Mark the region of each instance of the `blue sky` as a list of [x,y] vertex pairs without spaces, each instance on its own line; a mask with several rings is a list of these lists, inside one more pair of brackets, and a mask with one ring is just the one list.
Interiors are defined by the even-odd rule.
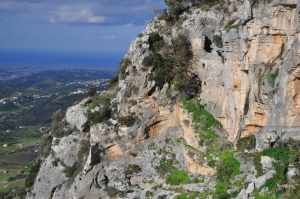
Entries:
[[0,0],[0,49],[47,50],[88,51],[100,52],[102,51],[117,52],[126,52],[129,48],[131,41],[135,39],[136,35],[141,32],[155,15],[152,11],[155,8],[165,8],[164,0]]

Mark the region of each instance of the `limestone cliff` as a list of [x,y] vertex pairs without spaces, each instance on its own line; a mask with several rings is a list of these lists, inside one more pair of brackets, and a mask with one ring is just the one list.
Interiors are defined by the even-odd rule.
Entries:
[[[27,198],[108,198],[112,197],[129,198],[254,198],[259,194],[274,198],[282,187],[293,190],[295,181],[292,177],[298,174],[296,165],[299,160],[293,150],[298,148],[293,147],[287,157],[295,157],[293,163],[287,164],[285,173],[288,177],[281,185],[275,188],[266,184],[279,174],[274,165],[282,163],[283,159],[276,159],[265,150],[270,147],[285,149],[286,145],[276,145],[281,140],[299,140],[300,104],[299,0],[250,1],[232,1],[227,5],[230,13],[213,9],[206,11],[200,8],[192,8],[184,13],[172,24],[159,17],[154,18],[144,31],[132,43],[122,62],[118,85],[106,92],[102,93],[100,97],[84,101],[68,109],[66,117],[63,121],[68,123],[68,129],[76,126],[78,130],[67,136],[53,136],[49,155],[44,158],[32,189],[27,193]],[[189,61],[187,74],[191,77],[196,77],[199,94],[186,104],[182,103],[183,96],[174,88],[173,81],[164,82],[159,86],[159,82],[149,78],[153,72],[152,67],[144,67],[143,60],[152,53],[149,36],[157,31],[168,49],[177,36],[183,33],[189,40],[193,56]],[[202,110],[202,116],[197,119],[197,113],[188,107],[190,102],[200,109],[206,103],[205,109],[217,119],[222,125],[210,119],[210,115]],[[92,121],[90,117],[98,113],[107,120]],[[106,99],[112,99],[109,105],[111,115],[107,116],[107,103]],[[252,152],[264,150],[258,159]],[[247,148],[246,144],[253,145],[250,138],[254,140],[255,147]],[[214,125],[200,123],[210,120]],[[234,149],[231,143],[236,144],[239,150]],[[244,137],[250,141],[240,142]],[[95,102],[96,107],[88,106]],[[238,155],[245,152],[249,155]]]

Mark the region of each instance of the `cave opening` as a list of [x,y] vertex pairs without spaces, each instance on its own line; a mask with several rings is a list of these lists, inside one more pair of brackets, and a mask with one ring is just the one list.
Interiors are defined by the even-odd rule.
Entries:
[[206,52],[211,53],[211,52],[213,48],[211,48],[212,42],[208,37],[204,35],[205,36],[204,49]]

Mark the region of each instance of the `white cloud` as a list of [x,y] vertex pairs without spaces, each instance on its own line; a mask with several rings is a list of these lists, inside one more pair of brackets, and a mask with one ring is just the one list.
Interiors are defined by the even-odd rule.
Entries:
[[51,16],[49,20],[52,23],[83,23],[98,24],[106,22],[106,18],[102,16],[98,16],[94,14],[91,8],[91,4],[90,6],[74,5],[76,6],[66,6],[66,5],[58,8],[54,15]]
[[131,28],[135,25],[131,23],[130,23],[128,24],[123,25],[123,27],[127,28]]
[[106,40],[111,39],[115,39],[116,37],[116,35],[108,35],[110,36],[99,37],[102,39],[108,39]]
[[131,24],[135,25],[145,25],[144,21],[149,21],[154,15],[151,10],[156,7],[164,7],[164,1],[160,0],[99,0],[57,0],[0,0],[0,16],[11,15],[34,16],[30,18],[40,22],[58,23],[83,24],[90,24],[107,25],[131,27]]

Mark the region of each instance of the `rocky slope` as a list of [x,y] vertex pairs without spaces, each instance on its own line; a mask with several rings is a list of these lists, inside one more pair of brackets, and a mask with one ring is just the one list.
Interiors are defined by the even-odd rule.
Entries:
[[[208,11],[198,8],[192,8],[181,15],[177,21],[171,24],[160,17],[155,18],[131,45],[121,64],[118,85],[97,97],[92,97],[68,109],[66,117],[60,120],[66,125],[62,134],[52,131],[52,138],[44,146],[45,151],[43,161],[32,188],[28,191],[27,198],[109,198],[113,197],[126,198],[259,198],[262,194],[266,198],[297,198],[297,181],[292,177],[298,174],[298,159],[299,137],[300,102],[299,0],[274,0],[270,2],[230,1],[227,11],[218,11],[213,8]],[[174,81],[159,82],[150,78],[154,69],[145,66],[143,59],[153,53],[150,40],[154,32],[159,32],[166,50],[172,47],[175,38],[183,34],[188,38],[193,55],[189,61],[186,75],[197,78],[196,85],[200,92],[191,99],[185,101],[181,91],[174,90]],[[75,127],[71,134],[64,132]],[[99,112],[102,118],[95,119]],[[107,106],[107,100],[112,101]],[[109,108],[109,118],[106,113]],[[203,103],[207,104],[204,109]]]

